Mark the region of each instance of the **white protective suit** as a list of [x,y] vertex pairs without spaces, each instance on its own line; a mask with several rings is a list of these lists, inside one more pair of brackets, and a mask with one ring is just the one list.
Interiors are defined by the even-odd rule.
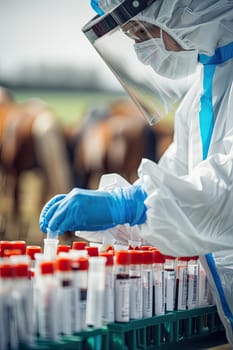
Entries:
[[[147,221],[139,227],[139,236],[146,242],[159,248],[162,253],[178,256],[200,255],[208,276],[221,319],[225,327],[229,342],[233,344],[233,205],[233,0],[228,0],[158,0],[137,17],[147,22],[157,25],[173,37],[177,42],[185,47],[198,49],[199,61],[201,65],[199,74],[196,81],[177,110],[175,117],[175,126],[174,141],[162,157],[158,165],[144,158],[139,168],[139,178],[144,183],[148,196],[145,202],[147,209]],[[87,237],[83,232],[83,237],[93,240],[99,239],[101,233],[93,233]],[[110,230],[112,235],[117,237],[119,231],[119,227]],[[101,234],[106,235],[106,231]]]

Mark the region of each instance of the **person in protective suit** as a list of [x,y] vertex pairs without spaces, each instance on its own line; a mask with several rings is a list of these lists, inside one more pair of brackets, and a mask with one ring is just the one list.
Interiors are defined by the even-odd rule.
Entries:
[[[130,95],[152,124],[171,111],[170,105],[176,105],[174,124],[174,140],[157,164],[147,159],[143,159],[138,170],[138,180],[132,185],[103,187],[98,190],[86,190],[75,188],[69,193],[56,196],[47,203],[41,213],[39,225],[45,234],[48,229],[61,232],[68,230],[84,231],[80,235],[94,241],[110,233],[119,241],[128,239],[129,227],[136,227],[140,238],[145,243],[156,246],[162,253],[175,256],[190,256],[199,255],[208,277],[220,317],[225,327],[228,340],[233,345],[233,217],[232,213],[233,203],[233,2],[228,0],[149,0],[145,1],[113,0],[100,0],[98,6],[100,15],[82,29],[85,34]],[[116,58],[116,54],[124,51],[130,60],[135,56],[135,60],[147,70],[148,80],[142,74],[133,81],[132,76],[138,74],[137,66]],[[187,77],[192,77],[188,90],[181,92]],[[131,45],[131,54],[127,49]],[[153,84],[153,73],[156,77]]]

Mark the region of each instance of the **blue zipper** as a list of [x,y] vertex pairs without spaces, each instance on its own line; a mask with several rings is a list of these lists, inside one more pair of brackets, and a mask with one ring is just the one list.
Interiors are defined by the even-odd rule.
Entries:
[[[214,110],[212,100],[212,94],[213,78],[216,70],[216,66],[223,63],[228,60],[233,58],[233,43],[224,46],[216,49],[214,56],[208,56],[203,54],[199,55],[199,62],[203,64],[204,68],[203,89],[203,93],[200,99],[200,103],[201,107],[199,115],[200,127],[200,131],[202,143],[202,150],[203,160],[205,160],[208,154],[209,147],[213,131],[214,125]],[[230,322],[233,331],[233,316],[226,299],[225,295],[213,256],[211,253],[205,255],[206,261],[212,274],[220,299],[223,311],[225,315]]]

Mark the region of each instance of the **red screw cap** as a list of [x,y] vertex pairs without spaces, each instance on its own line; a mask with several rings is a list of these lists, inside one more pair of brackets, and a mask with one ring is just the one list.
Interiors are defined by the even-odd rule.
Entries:
[[90,247],[85,247],[85,248],[87,251],[89,256],[97,256],[99,255],[99,251],[98,247],[92,246]]
[[87,244],[86,242],[78,241],[74,241],[72,244],[72,249],[77,250],[84,250],[87,245]]
[[70,258],[64,257],[58,257],[56,260],[56,269],[59,271],[64,272],[68,272],[72,270],[72,260]]
[[53,274],[55,270],[55,266],[54,262],[50,261],[42,261],[40,264],[40,270],[42,275],[49,274]]
[[118,250],[120,251],[116,251],[115,256],[115,260],[117,265],[127,265],[131,262],[130,261],[129,251],[125,250]]
[[27,246],[26,251],[26,255],[28,255],[29,256],[31,260],[35,260],[35,255],[36,253],[40,253],[42,252],[42,248],[40,246],[34,245],[30,245],[32,246]]

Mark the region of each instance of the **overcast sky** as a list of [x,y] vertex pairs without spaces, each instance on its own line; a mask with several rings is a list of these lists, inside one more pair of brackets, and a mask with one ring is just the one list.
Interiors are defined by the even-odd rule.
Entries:
[[20,66],[28,64],[32,65],[43,62],[48,63],[63,63],[89,66],[95,64],[105,71],[105,64],[95,51],[82,32],[80,28],[96,14],[89,4],[91,0],[0,0],[0,76],[11,74],[12,75]]

